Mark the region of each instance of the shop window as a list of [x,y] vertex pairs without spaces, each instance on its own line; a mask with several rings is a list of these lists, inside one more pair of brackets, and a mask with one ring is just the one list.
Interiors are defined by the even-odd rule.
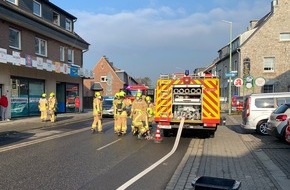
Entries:
[[66,84],[66,112],[75,112],[79,109],[78,108],[76,104],[76,98],[78,98],[79,94],[79,85],[77,84]]
[[35,115],[39,115],[38,103],[42,93],[44,93],[44,81],[40,80],[21,78],[12,78],[11,81],[11,117],[15,118],[16,117],[28,116]]
[[17,49],[19,49],[20,51],[21,47],[21,32],[18,30],[11,28],[9,28],[9,47]]

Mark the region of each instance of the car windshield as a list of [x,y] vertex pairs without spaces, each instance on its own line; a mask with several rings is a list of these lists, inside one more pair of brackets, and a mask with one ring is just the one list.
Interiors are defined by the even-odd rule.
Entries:
[[103,102],[103,106],[112,106],[113,105],[113,101],[111,100],[104,100]]
[[290,105],[286,104],[280,106],[275,110],[272,112],[275,114],[285,113],[288,108],[289,110],[290,106]]

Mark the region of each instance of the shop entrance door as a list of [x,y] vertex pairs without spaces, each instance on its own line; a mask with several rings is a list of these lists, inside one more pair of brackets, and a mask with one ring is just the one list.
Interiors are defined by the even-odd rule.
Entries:
[[57,112],[60,113],[65,113],[66,109],[66,94],[65,96],[66,87],[65,83],[62,83],[60,82],[56,84],[56,97],[58,102],[57,106],[58,106]]

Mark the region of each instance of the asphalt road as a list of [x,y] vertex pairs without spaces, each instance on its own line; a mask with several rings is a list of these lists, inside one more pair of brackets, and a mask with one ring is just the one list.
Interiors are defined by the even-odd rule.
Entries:
[[[91,121],[81,122],[71,124],[56,128],[38,129],[20,134],[11,134],[6,140],[2,141],[0,148],[0,161],[1,165],[0,178],[0,189],[100,189],[116,189],[166,155],[172,148],[175,138],[164,138],[161,144],[156,143],[152,140],[139,140],[130,134],[122,137],[117,137],[113,132],[112,120],[106,119],[107,123],[104,128],[104,134],[91,134],[90,129]],[[128,189],[164,189],[184,155],[190,142],[191,138],[182,138],[176,153],[159,166],[131,185]]]

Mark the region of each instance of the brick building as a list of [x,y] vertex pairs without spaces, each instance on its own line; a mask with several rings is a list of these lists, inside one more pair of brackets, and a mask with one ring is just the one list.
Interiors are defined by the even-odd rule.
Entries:
[[93,69],[94,79],[85,79],[84,82],[84,96],[87,101],[85,103],[85,107],[90,108],[91,106],[92,99],[95,91],[101,91],[102,96],[113,96],[121,89],[125,89],[127,86],[132,85],[137,85],[138,83],[135,79],[128,75],[125,71],[120,69],[113,65],[106,56],[102,56]]
[[[241,78],[243,81],[243,85],[239,87],[234,86],[234,80],[232,84],[232,95],[244,95],[252,93],[281,92],[290,91],[290,21],[290,8],[288,0],[273,0],[271,6],[271,11],[259,20],[251,20],[247,31],[232,40],[232,61],[231,70],[237,72],[236,76],[232,79]],[[221,97],[228,97],[228,83],[229,78],[225,76],[227,72],[230,73],[229,63],[230,53],[230,43],[218,51],[219,55],[218,59],[214,61],[214,67],[209,67],[212,73],[217,73],[221,79]]]
[[42,93],[47,93],[54,92],[58,100],[58,112],[69,112],[74,111],[73,104],[68,105],[68,101],[77,96],[82,97],[83,87],[82,89],[83,78],[88,78],[92,76],[91,72],[82,68],[83,64],[83,53],[88,50],[89,44],[74,32],[74,24],[77,18],[55,5],[46,0],[1,0],[0,5],[0,94],[8,93],[9,102],[8,117],[16,117],[38,115],[39,113],[37,105]]

